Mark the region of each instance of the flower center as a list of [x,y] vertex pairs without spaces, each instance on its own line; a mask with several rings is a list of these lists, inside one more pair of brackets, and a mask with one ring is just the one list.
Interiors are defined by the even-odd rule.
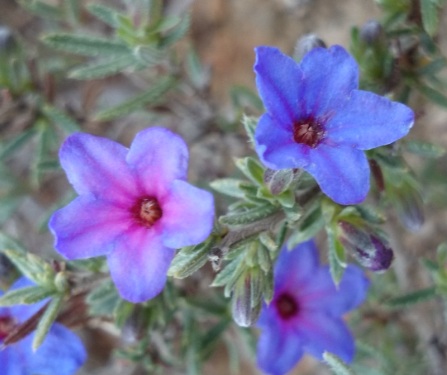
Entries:
[[15,326],[15,321],[12,317],[8,316],[0,316],[0,342],[4,340],[9,334],[13,329]]
[[150,197],[143,197],[137,201],[131,210],[134,217],[138,223],[148,228],[152,227],[162,216],[162,210],[156,198]]
[[324,134],[324,130],[322,125],[318,122],[313,119],[306,119],[304,120],[299,120],[293,124],[293,138],[296,143],[304,144],[310,147],[314,148],[320,143],[322,139]]
[[295,298],[289,294],[285,293],[286,294],[282,294],[276,299],[275,304],[278,312],[283,319],[288,319],[293,317],[297,315],[299,311],[299,306]]

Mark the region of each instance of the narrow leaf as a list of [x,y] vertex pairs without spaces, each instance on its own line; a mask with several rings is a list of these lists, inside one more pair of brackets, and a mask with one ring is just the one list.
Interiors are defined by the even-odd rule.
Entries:
[[445,150],[443,147],[426,142],[412,140],[410,141],[403,142],[403,146],[406,151],[428,158],[439,158],[445,154]]
[[355,375],[353,371],[338,357],[333,354],[324,351],[323,355],[323,359],[328,365],[332,371],[335,375]]
[[64,296],[60,295],[53,298],[49,304],[38,324],[36,330],[32,344],[33,351],[37,350],[43,342],[52,325],[56,319],[63,302]]
[[437,5],[435,1],[431,0],[420,0],[423,27],[428,34],[433,37],[438,29],[438,22]]
[[430,100],[435,103],[439,105],[447,108],[447,97],[440,92],[424,84],[420,83],[418,83],[417,85],[416,83],[416,88],[425,96]]
[[415,292],[409,293],[402,296],[396,297],[389,300],[385,303],[391,307],[406,307],[428,300],[436,296],[436,287],[430,287],[428,288],[422,289]]
[[119,41],[96,37],[79,35],[58,33],[59,34],[53,34],[47,35],[42,39],[45,43],[54,48],[63,51],[88,56],[109,56],[129,54],[130,50],[127,45]]
[[33,304],[52,295],[56,293],[55,289],[50,289],[39,286],[32,286],[10,291],[0,297],[0,306],[12,306],[20,304]]
[[237,198],[245,198],[245,191],[241,187],[245,182],[241,180],[229,178],[225,178],[223,179],[219,179],[214,181],[210,183],[211,188],[220,193],[229,196]]
[[119,26],[118,17],[120,14],[118,11],[110,7],[104,5],[98,4],[91,4],[87,5],[87,10],[96,17],[105,23],[114,28],[116,28]]
[[175,85],[176,81],[173,77],[162,77],[160,80],[153,84],[150,90],[138,95],[127,101],[115,107],[96,113],[95,120],[106,121],[114,119],[123,116],[140,109],[145,106],[154,104],[160,101],[163,96]]
[[278,209],[276,206],[268,205],[257,207],[246,211],[233,214],[230,214],[220,217],[219,221],[223,224],[231,226],[243,225],[257,221],[269,216],[278,211]]
[[186,254],[181,250],[177,253],[172,262],[168,272],[168,276],[172,276],[176,278],[182,279],[188,277],[202,267],[208,260],[208,255],[210,250],[214,243],[214,241],[209,241],[205,243],[195,246],[193,252]]
[[58,126],[69,134],[80,130],[79,125],[70,117],[63,111],[49,104],[45,104],[42,108],[42,110],[49,120]]
[[130,54],[127,55],[119,56],[113,58],[109,58],[105,60],[95,61],[86,65],[81,66],[73,70],[69,73],[69,77],[72,78],[82,80],[97,79],[106,77],[112,75],[116,74],[126,69],[132,68],[133,69],[137,68],[139,65],[134,56]]
[[4,159],[11,156],[14,152],[18,150],[26,144],[35,134],[35,130],[32,128],[23,132],[17,136],[2,144],[0,148],[0,160]]

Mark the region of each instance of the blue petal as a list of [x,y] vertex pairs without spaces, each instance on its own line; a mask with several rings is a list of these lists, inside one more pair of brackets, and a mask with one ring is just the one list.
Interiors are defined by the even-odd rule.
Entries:
[[328,121],[326,125],[327,137],[330,141],[341,145],[345,145],[364,150],[366,150],[389,144],[407,135],[414,122],[414,113],[410,108],[400,103],[393,102],[386,98],[369,92],[354,90],[349,100],[345,103],[344,107],[339,109]]
[[256,82],[258,90],[267,111],[281,126],[285,127],[290,126],[297,117],[298,111],[298,102],[301,96],[302,89],[301,88],[302,74],[297,63],[291,58],[285,55],[277,48],[261,46],[255,49],[256,55],[256,61],[254,66],[254,70],[256,74]]
[[55,238],[55,247],[57,251],[69,259],[88,258],[107,254],[114,248],[114,239],[124,232],[132,223],[131,217],[128,207],[124,207],[98,199],[91,195],[85,195],[77,198],[69,204],[54,213],[49,222],[49,227]]
[[19,344],[16,344],[9,346],[2,350],[0,350],[0,357],[1,375],[26,375],[24,372],[24,361],[23,354],[20,349]]
[[121,236],[116,241],[116,247],[107,257],[108,263],[112,278],[121,296],[128,301],[135,303],[143,302],[154,297],[160,293],[165,284],[167,276],[167,271],[174,255],[175,250],[166,247],[162,244],[159,229],[156,224],[150,229],[143,227],[136,226]]
[[363,151],[346,147],[331,147],[324,144],[320,144],[315,149],[311,149],[310,154],[311,164],[303,168],[314,177],[324,193],[337,203],[347,205],[360,203],[365,199],[368,193],[370,185],[370,171],[367,159]]
[[164,195],[172,182],[177,179],[186,179],[188,159],[188,150],[186,145],[181,137],[167,129],[158,127],[152,127],[138,133],[132,143],[127,158],[127,162],[135,170],[139,182],[146,194],[153,195],[159,198]]
[[55,323],[50,329],[47,336],[42,344],[35,353],[32,349],[32,342],[34,337],[34,333],[28,336],[18,344],[24,356],[23,364],[26,369],[21,375],[43,374],[48,375],[73,375],[84,363],[87,356],[86,352],[81,340],[73,333],[62,325]]
[[160,221],[160,225],[163,233],[163,243],[166,247],[175,248],[197,244],[205,240],[211,232],[213,227],[214,213],[214,200],[212,194],[204,190],[195,187],[186,182],[179,180],[175,180],[170,191],[162,205],[163,215]]
[[128,151],[125,147],[108,139],[82,133],[76,133],[67,138],[62,146],[59,154],[61,164],[67,175],[68,179],[73,186],[77,193],[81,195],[90,193],[103,199],[116,202],[127,202],[132,201],[139,195],[133,174],[124,160]]
[[321,48],[313,48],[303,59],[300,66],[304,74],[305,95],[301,99],[301,112],[316,117],[326,117],[331,112],[344,104],[349,97],[351,91],[358,88],[358,67],[356,62],[350,54],[343,48],[339,46],[333,46],[329,49]]
[[324,311],[326,314],[338,317],[361,304],[366,298],[369,282],[361,269],[357,267],[350,265],[346,270],[338,287],[335,286],[329,271],[328,267],[321,267],[305,285],[301,284],[298,293],[298,297],[303,310],[316,311]]
[[257,361],[258,367],[268,374],[277,375],[282,375],[288,372],[296,365],[303,355],[303,339],[294,331],[293,327],[283,325],[278,319],[272,308],[268,308],[264,305],[259,322],[258,326],[262,330],[258,341],[257,350]]
[[300,244],[295,248],[289,251],[284,247],[281,251],[275,265],[275,269],[274,273],[275,277],[275,289],[276,295],[279,290],[289,289],[294,291],[299,286],[305,283],[309,280],[312,281],[313,275],[318,270],[319,260],[318,251],[313,241],[311,240]]
[[354,340],[351,334],[342,319],[329,316],[323,313],[313,311],[306,314],[301,314],[300,318],[299,331],[302,336],[306,340],[304,350],[321,361],[323,354],[326,350],[338,356],[347,363],[351,362],[354,356],[355,349]]
[[256,150],[262,162],[268,167],[272,169],[302,168],[309,163],[309,147],[295,142],[291,131],[285,129],[279,125],[278,121],[273,118],[270,114],[264,114],[260,119],[255,132]]

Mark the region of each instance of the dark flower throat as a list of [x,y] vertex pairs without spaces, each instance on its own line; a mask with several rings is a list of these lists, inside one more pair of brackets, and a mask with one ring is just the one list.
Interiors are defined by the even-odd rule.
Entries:
[[300,144],[304,144],[312,148],[316,148],[323,138],[324,132],[323,126],[317,121],[311,118],[294,122],[293,127],[293,138],[295,142]]
[[289,294],[287,293],[283,293],[285,294],[282,294],[276,299],[275,304],[277,310],[279,314],[282,318],[286,320],[291,318],[297,315],[299,311],[299,306],[295,298]]
[[156,198],[150,197],[144,197],[139,199],[136,204],[132,207],[131,211],[134,217],[138,223],[148,228],[152,227],[162,216],[162,210]]

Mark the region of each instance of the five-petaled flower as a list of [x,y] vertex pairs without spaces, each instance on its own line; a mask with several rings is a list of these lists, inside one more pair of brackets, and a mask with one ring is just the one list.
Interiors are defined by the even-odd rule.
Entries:
[[[34,336],[33,332],[18,342],[5,347],[0,353],[0,373],[3,375],[32,375],[36,374],[55,375],[70,375],[75,373],[82,365],[86,359],[86,352],[80,339],[73,333],[59,323],[54,323],[50,329],[45,339],[35,353],[32,349],[32,343]],[[19,305],[8,308],[4,308],[0,307],[0,345],[13,329],[25,321],[38,311],[43,305],[45,301],[32,305]],[[17,289],[33,285],[29,280],[22,278],[15,282],[11,289]],[[0,290],[0,297],[3,293]]]
[[161,292],[165,284],[169,266],[177,248],[196,244],[205,240],[212,230],[214,214],[214,202],[211,194],[186,182],[188,155],[187,145],[179,136],[164,128],[153,127],[137,133],[129,149],[111,140],[77,132],[67,139],[60,150],[60,160],[69,180],[79,196],[67,206],[55,212],[48,225],[56,238],[55,248],[68,259],[87,258],[106,254],[111,275],[121,296],[132,302],[141,302],[154,297]]
[[336,288],[332,280],[328,267],[319,265],[317,248],[312,240],[300,245],[291,251],[284,248],[279,255],[274,272],[274,296],[272,302],[267,306],[263,306],[258,324],[261,329],[257,352],[258,365],[264,371],[270,374],[279,375],[284,374],[293,368],[305,352],[321,360],[325,351],[333,353],[349,363],[352,359],[354,354],[354,341],[341,316],[346,312],[356,307],[365,299],[369,282],[359,268],[350,265],[346,269],[340,284]]
[[267,112],[260,118],[255,134],[256,150],[260,158],[266,166],[272,169],[302,168],[313,176],[324,193],[336,202],[342,204],[356,204],[364,200],[369,190],[369,165],[364,151],[389,144],[405,136],[414,123],[414,112],[406,106],[370,92],[358,90],[358,67],[354,59],[340,46],[334,46],[328,49],[317,47],[307,53],[299,64],[275,48],[265,46],[256,48],[256,62],[254,67],[258,89]]

